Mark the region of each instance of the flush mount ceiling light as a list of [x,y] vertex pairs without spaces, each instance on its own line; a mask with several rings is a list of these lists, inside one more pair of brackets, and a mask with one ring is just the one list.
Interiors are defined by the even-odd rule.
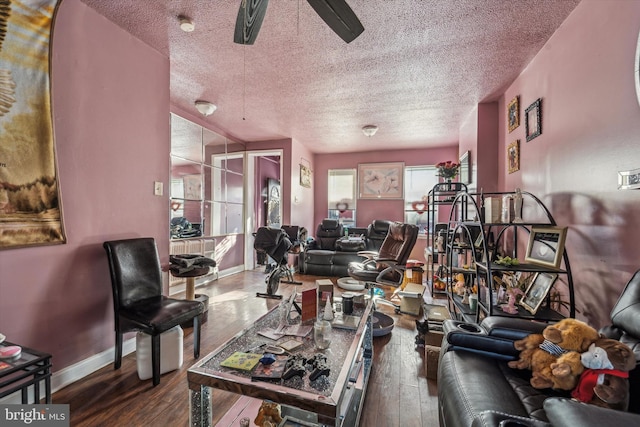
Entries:
[[178,17],[180,24],[180,28],[185,32],[190,32],[194,31],[195,27],[195,26],[191,19],[185,16],[181,15]]
[[211,115],[212,113],[216,111],[217,107],[216,105],[210,102],[201,100],[199,100],[195,102],[195,106],[202,115],[207,116]]
[[374,125],[366,125],[362,127],[362,131],[366,137],[367,136],[370,137],[374,135],[378,130],[378,126]]

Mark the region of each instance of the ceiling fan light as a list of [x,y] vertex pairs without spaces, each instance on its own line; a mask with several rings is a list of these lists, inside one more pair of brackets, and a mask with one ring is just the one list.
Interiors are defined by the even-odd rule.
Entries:
[[195,102],[195,106],[200,113],[205,116],[208,116],[212,114],[216,111],[217,107],[216,105],[210,102],[206,101],[199,100]]
[[362,127],[362,131],[365,136],[370,137],[374,135],[378,130],[378,126],[374,125],[366,125]]

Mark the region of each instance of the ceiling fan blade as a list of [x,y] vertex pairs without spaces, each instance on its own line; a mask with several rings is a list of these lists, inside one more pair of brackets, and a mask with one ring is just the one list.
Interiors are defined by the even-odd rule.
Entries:
[[238,44],[253,45],[257,37],[267,10],[268,2],[270,0],[241,0],[241,4],[238,12],[234,34],[234,42]]
[[335,33],[339,36],[347,43],[349,43],[359,36],[365,29],[353,11],[346,2],[345,0],[306,0],[316,12]]

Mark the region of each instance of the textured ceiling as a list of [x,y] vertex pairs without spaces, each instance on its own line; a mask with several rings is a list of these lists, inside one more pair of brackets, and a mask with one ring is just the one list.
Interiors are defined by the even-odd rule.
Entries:
[[[290,138],[319,153],[453,145],[457,143],[460,124],[479,102],[496,100],[536,54],[580,0],[347,0],[366,30],[348,45],[331,31],[305,0],[271,0],[256,43],[251,46],[233,44],[233,31],[240,0],[81,0],[86,4],[170,58],[171,68],[171,102],[183,109],[198,114],[192,103],[198,99],[209,100],[219,107],[206,121],[243,142]],[[187,34],[179,29],[178,15],[192,17],[196,31]],[[379,125],[379,132],[370,138],[363,135],[361,127],[368,124]]]

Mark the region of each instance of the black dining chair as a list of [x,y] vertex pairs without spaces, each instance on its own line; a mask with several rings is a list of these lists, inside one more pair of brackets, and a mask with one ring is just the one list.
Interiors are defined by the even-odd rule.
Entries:
[[193,319],[194,348],[194,358],[198,359],[200,351],[200,332],[201,326],[200,315],[206,310],[203,302],[178,299],[167,297],[162,294],[163,280],[156,244],[154,238],[135,238],[126,240],[106,241],[103,245],[107,254],[112,285],[114,308],[115,334],[116,339],[114,369],[120,369],[122,358],[123,334],[128,332],[137,331],[151,335],[153,386],[159,385],[160,380],[160,334]]

